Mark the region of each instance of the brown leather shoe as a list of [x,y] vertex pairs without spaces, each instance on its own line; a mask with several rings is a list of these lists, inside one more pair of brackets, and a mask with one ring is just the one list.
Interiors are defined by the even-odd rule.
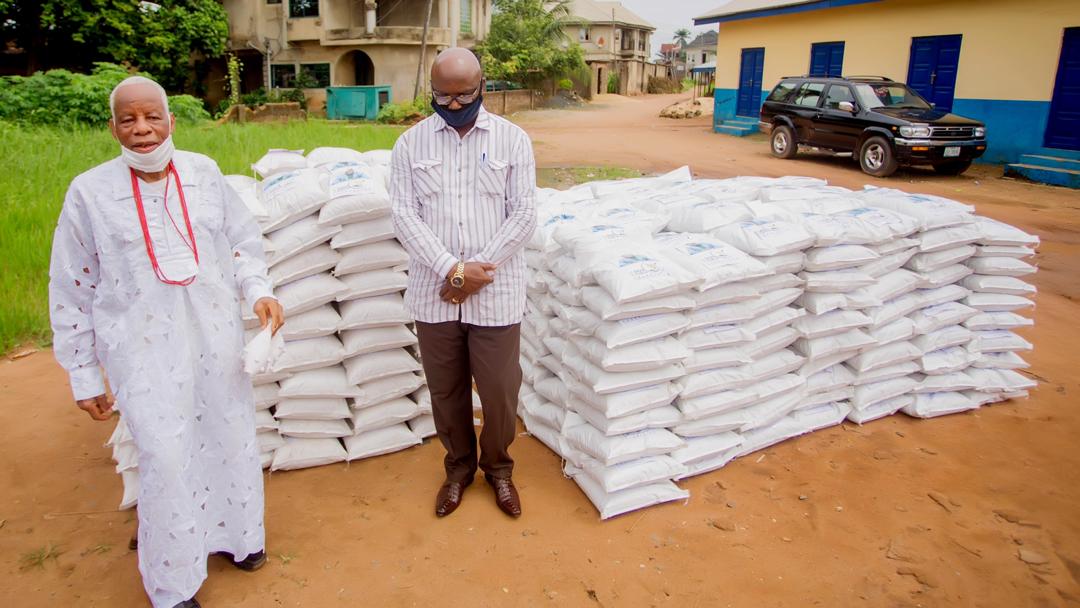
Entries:
[[442,485],[437,495],[435,510],[435,514],[439,517],[444,517],[455,511],[461,503],[464,491],[472,482],[471,477],[463,482],[447,481]]
[[521,515],[521,511],[520,498],[511,478],[496,478],[489,475],[485,475],[486,480],[494,489],[496,504],[503,512],[512,517],[516,518]]

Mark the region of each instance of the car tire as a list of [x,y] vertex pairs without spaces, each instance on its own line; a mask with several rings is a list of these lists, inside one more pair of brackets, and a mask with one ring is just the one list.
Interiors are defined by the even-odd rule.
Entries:
[[873,136],[866,139],[859,148],[859,154],[858,158],[862,169],[866,174],[877,177],[887,177],[893,174],[898,168],[898,163],[891,142],[881,136]]
[[798,151],[798,145],[793,130],[789,127],[783,124],[774,126],[770,139],[770,148],[773,156],[783,159],[790,159],[795,157]]
[[953,161],[941,163],[933,165],[935,172],[941,175],[954,176],[960,175],[968,169],[972,164],[970,160],[966,160],[964,161]]

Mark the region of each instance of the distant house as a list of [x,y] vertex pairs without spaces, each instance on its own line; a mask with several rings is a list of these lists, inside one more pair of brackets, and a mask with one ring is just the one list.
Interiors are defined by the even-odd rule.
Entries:
[[905,82],[937,107],[985,122],[989,144],[984,161],[995,162],[1033,162],[1044,157],[1064,157],[1056,168],[1066,170],[1080,159],[1080,0],[983,1],[967,0],[731,0],[717,9],[695,18],[695,25],[718,24],[716,72],[715,117],[717,123],[738,117],[757,119],[763,99],[782,77],[796,75],[875,75]]
[[[303,74],[316,86],[306,91],[310,107],[319,109],[325,100],[325,86],[388,85],[392,87],[392,100],[400,101],[412,98],[417,71],[427,0],[223,0],[229,18],[230,48],[243,61],[242,88],[245,92],[266,85],[274,89],[295,87],[299,76]],[[455,44],[470,47],[485,37],[489,29],[492,11],[492,0],[436,0],[433,5],[428,36],[428,50],[422,78],[424,83],[437,52]],[[210,74],[208,98],[223,97],[223,73]]]
[[683,48],[686,59],[687,68],[691,71],[696,67],[716,61],[717,46],[718,42],[718,33],[715,31],[709,31],[698,36],[690,43]]
[[618,93],[623,94],[638,94],[646,91],[649,76],[664,75],[665,70],[650,60],[652,54],[650,38],[656,27],[624,7],[620,2],[603,2],[592,0],[571,0],[571,15],[564,27],[564,32],[571,40],[575,40],[584,48],[586,61],[591,71],[593,93],[607,93],[609,79],[616,74],[619,80]]
[[668,77],[674,78],[680,80],[688,74],[685,55],[679,42],[661,44],[659,55],[658,63],[667,67]]

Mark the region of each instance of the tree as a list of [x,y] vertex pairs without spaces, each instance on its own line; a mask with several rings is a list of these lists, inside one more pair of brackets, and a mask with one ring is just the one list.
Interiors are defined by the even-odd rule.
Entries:
[[12,42],[29,53],[28,72],[50,67],[67,67],[86,71],[97,61],[121,63],[155,74],[166,88],[177,90],[185,88],[195,61],[223,55],[228,37],[227,15],[219,0],[161,0],[154,2],[125,0],[0,0],[0,24],[5,42]]
[[570,16],[570,3],[566,0],[551,1],[537,0],[494,0],[495,11],[492,16],[491,27],[486,39],[477,48],[488,78],[518,82],[535,87],[545,80],[585,72],[584,53],[579,44],[568,39],[563,30]]
[[680,28],[674,32],[674,42],[678,43],[680,47],[685,47],[687,44],[692,34],[690,30],[686,28]]

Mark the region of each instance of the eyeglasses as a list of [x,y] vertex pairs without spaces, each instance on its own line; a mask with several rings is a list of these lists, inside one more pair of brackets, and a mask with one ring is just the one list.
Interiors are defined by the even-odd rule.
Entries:
[[480,95],[484,87],[483,80],[473,93],[457,95],[445,95],[436,90],[432,87],[432,92],[436,103],[441,106],[448,106],[455,100],[462,105],[467,105],[473,103]]

